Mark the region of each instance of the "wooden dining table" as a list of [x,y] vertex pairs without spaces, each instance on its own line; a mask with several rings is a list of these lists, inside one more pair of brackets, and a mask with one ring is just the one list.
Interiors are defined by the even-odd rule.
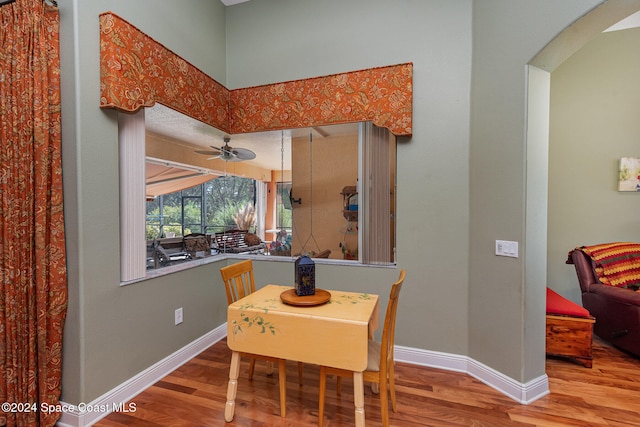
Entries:
[[239,371],[240,353],[250,353],[306,363],[340,368],[353,371],[354,387],[355,425],[361,427],[365,425],[363,373],[367,366],[368,342],[379,325],[379,302],[376,294],[327,290],[331,297],[325,302],[318,303],[310,299],[311,303],[305,305],[305,297],[284,298],[289,302],[285,304],[280,296],[285,292],[290,296],[292,287],[269,284],[228,306],[228,329],[227,342],[232,354],[225,412],[225,421],[233,421]]

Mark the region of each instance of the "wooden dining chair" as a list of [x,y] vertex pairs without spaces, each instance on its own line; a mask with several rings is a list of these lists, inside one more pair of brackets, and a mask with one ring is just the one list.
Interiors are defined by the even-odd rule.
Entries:
[[[394,341],[396,316],[399,294],[405,278],[405,270],[401,270],[398,280],[392,286],[384,323],[381,342],[369,340],[368,357],[368,364],[366,369],[363,373],[363,381],[379,385],[380,410],[382,419],[382,425],[385,427],[389,426],[388,399],[387,392],[390,396],[392,411],[397,412],[394,375]],[[318,426],[322,427],[325,401],[326,383],[327,375],[337,375],[338,381],[342,377],[353,377],[353,371],[324,366],[320,366],[320,370]]]
[[[255,292],[255,282],[253,270],[252,260],[244,260],[222,268],[221,267],[220,271],[226,290],[228,305],[254,292]],[[262,360],[267,362],[267,374],[272,376],[273,370],[273,364],[278,364],[279,374],[281,416],[285,418],[286,412],[286,360],[272,357],[254,354],[243,353],[240,355],[249,358],[249,379],[252,379],[255,367],[255,360]],[[298,375],[299,385],[302,385],[302,363],[298,362]]]
[[238,262],[220,269],[221,276],[225,284],[227,299],[229,305],[238,300],[254,292],[255,292],[255,283],[252,262],[249,258],[248,260]]

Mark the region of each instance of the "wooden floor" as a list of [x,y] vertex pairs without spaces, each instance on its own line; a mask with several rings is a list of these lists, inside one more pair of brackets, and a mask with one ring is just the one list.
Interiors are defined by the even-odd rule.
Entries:
[[[391,426],[471,426],[475,427],[526,426],[640,426],[640,359],[627,355],[594,337],[594,361],[592,370],[563,359],[547,359],[547,371],[551,393],[529,405],[521,405],[468,375],[406,364],[397,363],[396,374],[398,413],[390,413]],[[100,427],[237,426],[317,426],[318,368],[311,365],[304,365],[304,386],[297,385],[297,365],[291,361],[288,366],[287,418],[279,417],[277,369],[272,377],[265,375],[265,365],[258,361],[253,381],[247,379],[248,362],[242,361],[234,421],[225,425],[224,416],[230,354],[225,341],[220,341],[133,399],[137,411],[126,413],[112,413],[95,425]],[[329,378],[324,426],[354,426],[352,383],[344,379],[341,397],[336,396],[335,381]],[[381,426],[378,398],[365,385],[365,409],[367,426]]]

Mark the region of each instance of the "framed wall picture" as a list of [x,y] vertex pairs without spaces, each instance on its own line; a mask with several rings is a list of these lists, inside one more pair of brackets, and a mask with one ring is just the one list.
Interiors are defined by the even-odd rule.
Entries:
[[640,158],[628,157],[624,157],[620,159],[619,168],[619,176],[618,191],[630,192],[640,192]]

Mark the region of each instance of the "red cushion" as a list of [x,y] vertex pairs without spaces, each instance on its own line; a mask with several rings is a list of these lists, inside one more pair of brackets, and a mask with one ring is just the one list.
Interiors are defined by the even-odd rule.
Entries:
[[547,287],[546,306],[546,314],[552,314],[565,315],[579,317],[589,317],[590,315],[589,311],[583,307],[563,297]]

